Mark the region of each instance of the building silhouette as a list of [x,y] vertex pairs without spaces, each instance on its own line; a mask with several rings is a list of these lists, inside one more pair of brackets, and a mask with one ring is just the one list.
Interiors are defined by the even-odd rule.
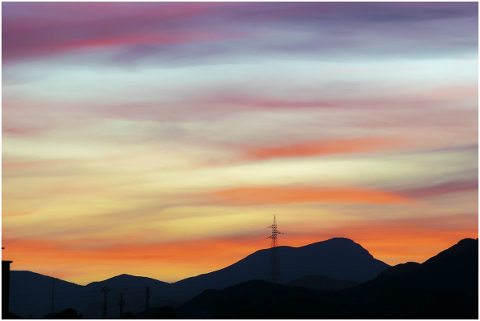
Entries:
[[2,319],[10,318],[9,317],[9,310],[10,278],[10,264],[14,261],[10,261],[2,260]]

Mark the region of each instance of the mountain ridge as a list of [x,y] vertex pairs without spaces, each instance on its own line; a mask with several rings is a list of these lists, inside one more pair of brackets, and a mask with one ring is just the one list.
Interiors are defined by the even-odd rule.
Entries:
[[[381,272],[390,267],[388,264],[376,259],[360,245],[349,239],[343,238],[334,238],[323,241],[317,242],[300,247],[281,246],[277,248],[280,259],[280,269],[282,281],[286,283],[306,275],[318,274],[336,279],[362,282],[374,278]],[[199,293],[198,289],[220,289],[249,280],[267,280],[269,271],[268,266],[270,255],[270,249],[261,249],[222,269],[184,279],[173,284],[193,296]]]
[[[409,272],[403,269],[398,273],[386,273],[356,286],[336,291],[320,291],[303,287],[291,286],[258,280],[244,282],[219,291],[206,291],[178,308],[177,312],[181,318],[209,317],[214,318],[301,318],[328,319],[338,318],[385,319],[395,318],[400,319],[456,319],[463,318],[478,319],[478,240],[464,240],[439,253],[423,263],[413,267]],[[452,286],[443,280],[447,275],[456,286]],[[458,271],[456,275],[448,275],[452,271]],[[391,267],[394,272],[399,270]],[[421,274],[415,273],[422,270]]]
[[[250,254],[230,265],[218,270],[169,283],[152,278],[127,274],[121,274],[99,281],[91,282],[85,285],[80,285],[70,282],[76,289],[65,292],[79,292],[78,296],[70,294],[62,298],[56,296],[55,300],[64,300],[67,307],[74,307],[87,318],[100,318],[101,304],[103,300],[103,294],[100,290],[105,286],[111,287],[111,292],[108,296],[108,311],[115,311],[118,293],[125,292],[125,299],[132,314],[145,307],[145,287],[150,286],[152,298],[152,302],[172,299],[176,301],[185,302],[206,289],[222,289],[248,280],[259,279],[267,280],[270,249],[261,249]],[[279,247],[281,269],[284,283],[306,275],[320,274],[337,279],[348,279],[347,274],[357,281],[363,281],[373,278],[390,266],[372,257],[370,253],[359,244],[349,239],[343,238],[334,238],[297,247],[283,246]],[[44,302],[51,302],[51,277],[32,272],[40,280],[36,281],[43,288],[41,297]],[[40,318],[50,312],[49,304],[44,304],[30,314],[36,318]],[[22,292],[27,295],[25,301],[36,286],[34,281],[31,286],[24,284]],[[10,311],[16,313],[25,309],[15,303]],[[14,280],[10,286],[17,289],[20,284]],[[60,296],[62,291],[56,289],[56,295]],[[24,318],[29,316],[25,313],[20,313]],[[12,275],[18,273],[12,270]],[[71,303],[67,304],[69,299]]]

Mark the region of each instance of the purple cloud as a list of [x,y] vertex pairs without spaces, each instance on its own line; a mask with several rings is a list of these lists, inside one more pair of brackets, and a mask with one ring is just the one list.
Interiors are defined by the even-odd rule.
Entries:
[[452,181],[440,184],[408,189],[407,190],[399,191],[399,193],[407,197],[418,198],[425,198],[438,196],[448,194],[462,192],[469,192],[478,191],[478,180],[471,180],[469,181]]
[[194,59],[217,57],[227,55],[254,55],[264,51],[277,54],[289,54],[300,53],[326,56],[349,55],[368,55],[443,54],[447,51],[463,51],[476,52],[477,42],[477,3],[472,3],[3,3],[3,63],[62,54],[93,52],[111,52],[116,59],[135,59],[160,55],[163,61],[176,60],[179,55]]

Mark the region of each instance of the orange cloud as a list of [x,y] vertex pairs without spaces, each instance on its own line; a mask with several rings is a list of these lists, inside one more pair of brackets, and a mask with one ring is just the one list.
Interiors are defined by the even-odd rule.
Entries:
[[[3,239],[3,258],[13,261],[12,270],[29,270],[57,277],[68,277],[69,281],[84,284],[124,273],[146,276],[165,281],[174,281],[187,277],[216,270],[232,264],[254,252],[269,247],[268,230],[264,229],[240,235],[205,238],[163,243],[146,243],[122,240],[110,245],[101,239],[81,240]],[[476,214],[464,214],[439,217],[368,221],[355,221],[345,222],[333,228],[317,228],[307,225],[303,228],[281,224],[279,229],[285,233],[279,236],[279,246],[302,246],[336,237],[344,237],[349,238],[360,244],[376,258],[392,265],[409,261],[422,262],[466,237],[478,238],[478,218]]]
[[73,162],[70,160],[44,160],[26,161],[14,160],[16,159],[8,161],[4,161],[2,162],[2,166],[3,170],[8,171],[6,170],[24,169],[37,168],[58,166],[59,165],[67,164]]
[[375,257],[391,265],[413,261],[421,263],[456,243],[463,238],[478,238],[478,216],[474,214],[459,214],[446,216],[423,218],[411,218],[390,220],[364,221],[350,221],[336,227],[327,229],[317,228],[297,228],[282,227],[282,231],[287,233],[282,236],[281,245],[287,245],[299,246],[335,237],[344,237],[349,238],[360,244]]
[[6,214],[2,213],[2,217],[4,218],[9,217],[14,217],[28,215],[35,213],[33,212],[18,212],[16,213],[10,213]]
[[[123,240],[111,245],[104,245],[106,240],[47,240],[27,238],[17,239],[4,239],[2,246],[6,247],[3,253],[3,257],[14,262],[12,270],[29,270],[57,277],[68,276],[70,281],[84,284],[98,279],[100,274],[105,278],[124,273],[128,273],[153,277],[163,281],[173,281],[190,276],[209,272],[234,263],[245,256],[269,245],[267,230],[240,236],[230,236],[187,240],[165,243],[128,243]],[[73,271],[81,268],[83,272],[77,275]]]
[[347,188],[325,189],[308,187],[304,188],[278,187],[250,187],[248,188],[240,188],[216,191],[210,194],[210,198],[215,202],[234,204],[280,204],[303,203],[315,202],[328,203],[356,203],[379,204],[410,204],[414,202],[411,199],[394,193],[356,188]]
[[372,152],[392,149],[392,148],[396,147],[398,140],[383,138],[353,138],[351,139],[342,139],[323,141],[318,141],[308,142],[277,147],[249,147],[245,148],[242,158],[246,160],[257,160],[279,158],[304,157],[333,154],[356,153]]

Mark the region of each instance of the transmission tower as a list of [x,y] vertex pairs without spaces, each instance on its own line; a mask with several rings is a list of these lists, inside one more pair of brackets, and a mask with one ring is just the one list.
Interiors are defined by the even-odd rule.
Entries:
[[106,319],[107,317],[107,295],[109,291],[110,293],[110,288],[108,287],[103,287],[100,291],[104,293],[104,302],[102,306],[103,318]]
[[277,228],[276,216],[274,214],[274,220],[272,225],[268,227],[272,229],[272,234],[267,238],[271,238],[271,246],[270,259],[269,270],[268,281],[275,283],[279,283],[281,281],[280,270],[279,258],[278,249],[278,242],[277,238],[278,234],[284,234],[279,232]]
[[123,298],[123,294],[125,293],[120,293],[120,297],[117,304],[119,307],[120,311],[119,311],[120,313],[119,318],[122,318],[123,314],[123,306],[127,305],[126,304]]

